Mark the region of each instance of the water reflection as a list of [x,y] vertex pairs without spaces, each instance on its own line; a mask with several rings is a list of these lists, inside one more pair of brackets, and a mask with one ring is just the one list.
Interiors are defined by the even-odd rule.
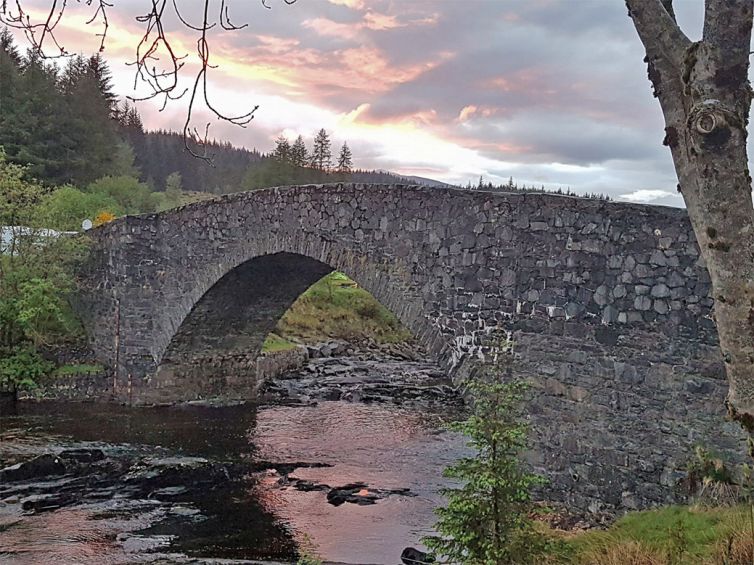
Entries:
[[333,467],[296,469],[292,476],[334,486],[356,481],[368,483],[370,489],[410,488],[414,496],[391,496],[369,506],[327,504],[326,491],[303,492],[277,484],[281,476],[271,471],[232,481],[220,481],[187,500],[158,501],[159,495],[135,500],[124,495],[35,515],[22,512],[17,502],[0,503],[0,555],[14,563],[131,563],[154,559],[158,553],[174,563],[184,556],[238,559],[295,560],[298,545],[308,538],[324,560],[348,563],[396,563],[403,547],[415,543],[433,524],[432,509],[440,502],[437,492],[444,483],[440,470],[464,451],[462,438],[440,431],[442,420],[448,417],[443,407],[351,404],[346,402],[322,402],[312,407],[224,407],[136,408],[66,403],[20,404],[16,413],[0,413],[0,467],[36,454],[73,446],[104,446],[110,454],[121,450],[143,457],[198,456],[221,461],[253,460],[322,462]]

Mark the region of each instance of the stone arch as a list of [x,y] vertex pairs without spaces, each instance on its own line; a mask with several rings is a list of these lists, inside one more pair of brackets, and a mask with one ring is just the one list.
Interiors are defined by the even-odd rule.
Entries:
[[[156,361],[157,367],[148,385],[156,400],[162,397],[178,400],[215,397],[247,399],[253,397],[260,383],[254,377],[254,367],[265,338],[275,327],[278,321],[300,295],[313,284],[335,268],[309,256],[284,251],[254,257],[233,268],[213,284],[190,309],[171,338],[161,357]],[[367,262],[363,261],[356,269],[353,265],[338,264],[339,269],[345,270],[364,288],[388,308],[397,311],[397,318],[418,334],[420,319],[413,315],[417,310],[391,290],[393,283]]]

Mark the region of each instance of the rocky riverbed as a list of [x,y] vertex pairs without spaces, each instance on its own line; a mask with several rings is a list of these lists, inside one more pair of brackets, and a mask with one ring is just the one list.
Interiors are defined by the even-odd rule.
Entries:
[[232,561],[294,561],[302,547],[330,561],[353,563],[399,563],[401,550],[430,531],[439,490],[445,483],[441,469],[465,451],[463,439],[442,430],[442,424],[463,406],[451,384],[430,364],[395,359],[376,361],[363,354],[358,358],[317,357],[302,369],[288,373],[268,383],[259,404],[220,407],[190,406],[133,409],[105,405],[58,402],[24,403],[0,411],[0,560],[12,563],[195,563],[223,559]]
[[456,389],[450,384],[447,378],[434,364],[396,360],[375,361],[370,359],[345,357],[313,358],[304,368],[283,374],[268,382],[259,392],[263,403],[307,405],[321,401],[340,401],[372,403],[412,404],[418,409],[426,405],[461,406],[462,400]]

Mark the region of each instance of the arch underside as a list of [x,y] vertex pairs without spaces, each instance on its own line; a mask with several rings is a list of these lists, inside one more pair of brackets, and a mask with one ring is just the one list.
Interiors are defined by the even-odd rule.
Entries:
[[253,258],[230,271],[205,293],[186,317],[173,337],[150,383],[158,395],[186,400],[221,396],[244,399],[253,397],[260,383],[256,382],[256,361],[266,337],[275,327],[281,317],[306,289],[334,269],[330,266],[309,257],[291,253],[279,253]]

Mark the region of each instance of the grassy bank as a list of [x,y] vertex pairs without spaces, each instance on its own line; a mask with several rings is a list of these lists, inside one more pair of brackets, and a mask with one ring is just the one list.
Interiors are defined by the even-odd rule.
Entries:
[[552,564],[602,565],[751,565],[754,546],[754,523],[748,506],[721,508],[702,508],[683,506],[671,506],[648,511],[629,513],[605,531],[592,530],[576,534],[556,532],[552,534],[563,541],[561,551],[548,562]]
[[316,283],[301,295],[281,319],[274,333],[267,337],[263,350],[268,351],[280,350],[296,346],[290,340],[308,343],[315,343],[333,339],[351,341],[371,339],[379,343],[395,343],[408,340],[411,336],[410,332],[402,326],[395,316],[383,306],[369,293],[343,274],[338,272],[333,272]]

